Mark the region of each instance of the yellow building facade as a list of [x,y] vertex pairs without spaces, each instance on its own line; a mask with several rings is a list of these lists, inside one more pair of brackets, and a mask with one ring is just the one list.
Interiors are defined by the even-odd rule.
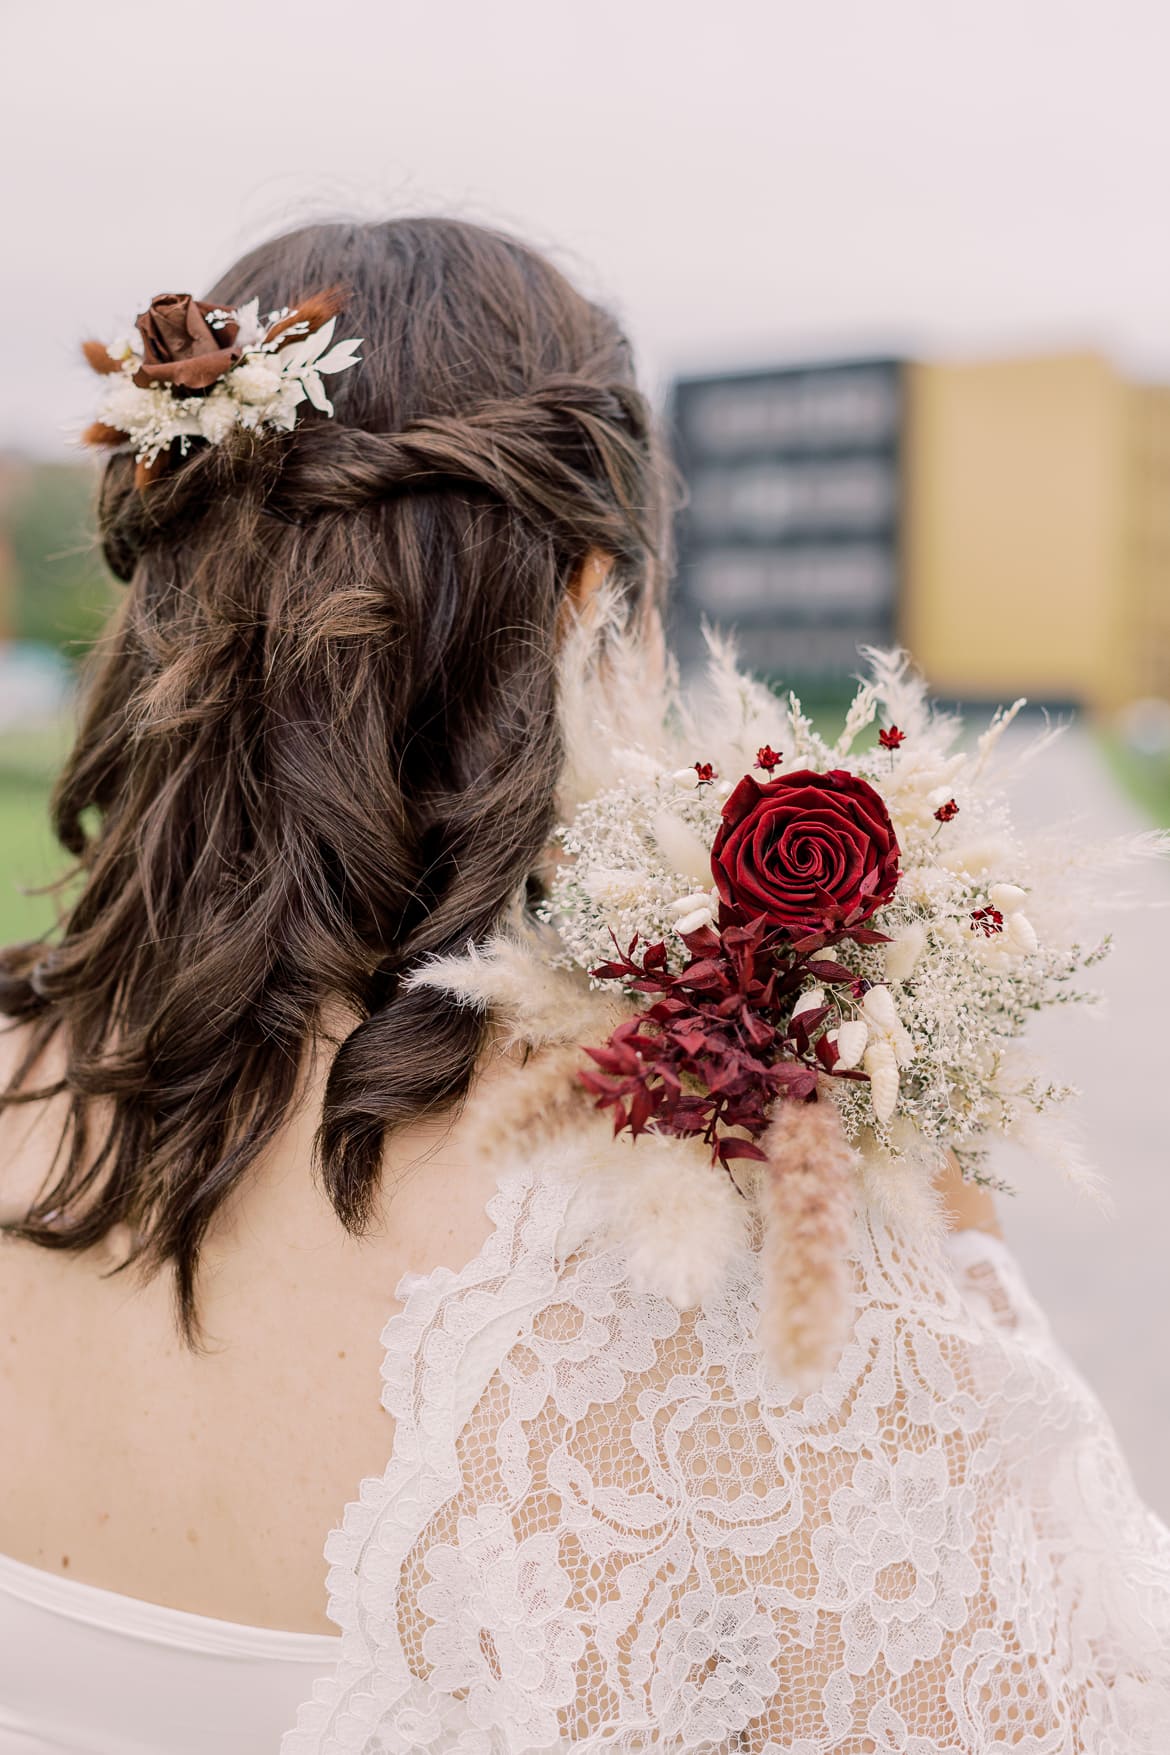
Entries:
[[1170,698],[1170,388],[1131,384],[1098,355],[1071,355],[985,362],[912,364],[906,368],[906,415],[903,433],[900,634],[938,693],[963,698],[1001,698],[1006,692],[1108,708],[1147,694]]

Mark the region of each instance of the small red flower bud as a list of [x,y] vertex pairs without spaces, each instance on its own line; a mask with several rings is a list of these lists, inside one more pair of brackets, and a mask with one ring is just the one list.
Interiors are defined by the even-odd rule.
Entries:
[[780,764],[782,757],[780,752],[776,752],[769,744],[760,748],[757,753],[756,767],[766,771],[770,777],[774,769]]
[[992,907],[986,907],[972,911],[970,918],[972,931],[977,932],[981,931],[988,939],[1004,930],[1004,916],[1000,910]]
[[938,808],[934,813],[935,819],[941,823],[950,823],[959,813],[960,808],[955,799],[951,798]]
[[895,750],[904,742],[906,734],[895,725],[879,731],[879,741],[882,747],[888,750]]
[[699,783],[710,783],[716,778],[715,770],[710,762],[700,762],[696,761],[693,765],[698,777]]

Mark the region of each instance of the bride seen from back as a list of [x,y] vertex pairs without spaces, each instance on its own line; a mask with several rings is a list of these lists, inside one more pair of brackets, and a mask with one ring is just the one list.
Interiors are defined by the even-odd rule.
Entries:
[[[326,1632],[323,1539],[363,1475],[382,1470],[392,1428],[378,1401],[379,1338],[403,1270],[465,1263],[481,1241],[489,1180],[461,1143],[457,1106],[475,1071],[492,1077],[486,1022],[431,991],[400,991],[401,970],[490,927],[549,839],[558,766],[555,679],[558,630],[605,576],[639,622],[648,622],[663,577],[667,479],[620,331],[532,251],[478,227],[424,220],[312,227],[261,247],[235,266],[204,303],[273,309],[343,281],[345,333],[363,337],[361,366],[328,379],[336,414],[304,413],[293,431],[245,430],[236,446],[202,444],[150,482],[123,450],[107,464],[99,517],[104,550],[127,592],[90,676],[77,742],[55,797],[55,826],[84,880],[57,942],[8,952],[0,1000],[16,1023],[3,1047],[21,1094],[52,1085],[56,1095],[5,1109],[5,1472],[0,1551],[111,1589],[230,1620]],[[183,355],[193,345],[185,330],[145,350]]]
[[1050,1755],[1148,1749],[1170,1710],[1170,1538],[1137,1500],[1103,1414],[1056,1349],[996,1231],[991,1197],[940,1155],[932,1197],[950,1232],[922,1250],[862,1202],[848,1262],[853,1329],[823,1385],[802,1396],[775,1379],[757,1341],[759,1232],[749,1158],[709,1171],[737,1237],[725,1282],[687,1309],[633,1278],[590,1193],[590,1166],[602,1160],[669,1239],[673,1140],[617,1144],[576,1075],[577,1044],[533,1038],[425,974],[522,922],[534,932],[565,852],[566,695],[598,730],[651,724],[671,681],[661,636],[677,485],[619,325],[523,243],[471,224],[426,218],[307,226],[252,250],[200,300],[159,294],[126,343],[86,345],[106,393],[90,442],[108,447],[97,512],[103,551],[124,596],[86,675],[77,738],[53,798],[54,830],[75,867],[56,932],[2,953],[0,1169],[0,1750],[502,1751],[679,1749],[989,1755],[1016,1735]]

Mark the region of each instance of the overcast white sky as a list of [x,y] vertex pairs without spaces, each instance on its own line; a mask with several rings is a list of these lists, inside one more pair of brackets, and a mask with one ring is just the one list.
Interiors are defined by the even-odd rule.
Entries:
[[0,274],[0,442],[52,453],[92,404],[95,380],[74,362],[83,335],[116,333],[158,290],[202,291],[233,256],[271,230],[331,211],[444,210],[512,227],[552,250],[570,273],[625,314],[653,389],[673,370],[878,347],[932,353],[1040,346],[1098,345],[1142,371],[1170,374],[1170,7],[1161,0],[982,0],[978,7],[931,0],[620,0],[341,0],[148,5],[136,0],[45,0],[11,9],[5,22],[0,148],[5,248]]

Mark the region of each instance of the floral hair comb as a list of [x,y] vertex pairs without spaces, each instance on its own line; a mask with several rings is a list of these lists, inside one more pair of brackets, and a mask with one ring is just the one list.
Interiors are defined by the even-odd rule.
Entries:
[[174,292],[158,295],[136,320],[134,331],[107,344],[91,340],[82,345],[88,365],[110,381],[94,422],[82,434],[83,443],[108,447],[133,446],[137,464],[136,479],[140,487],[160,473],[173,444],[185,456],[193,438],[219,444],[237,428],[290,431],[303,401],[330,417],[334,412],[322,379],[357,364],[360,338],[332,342],[345,291],[336,287],[261,317],[257,298],[237,308],[223,307]]

